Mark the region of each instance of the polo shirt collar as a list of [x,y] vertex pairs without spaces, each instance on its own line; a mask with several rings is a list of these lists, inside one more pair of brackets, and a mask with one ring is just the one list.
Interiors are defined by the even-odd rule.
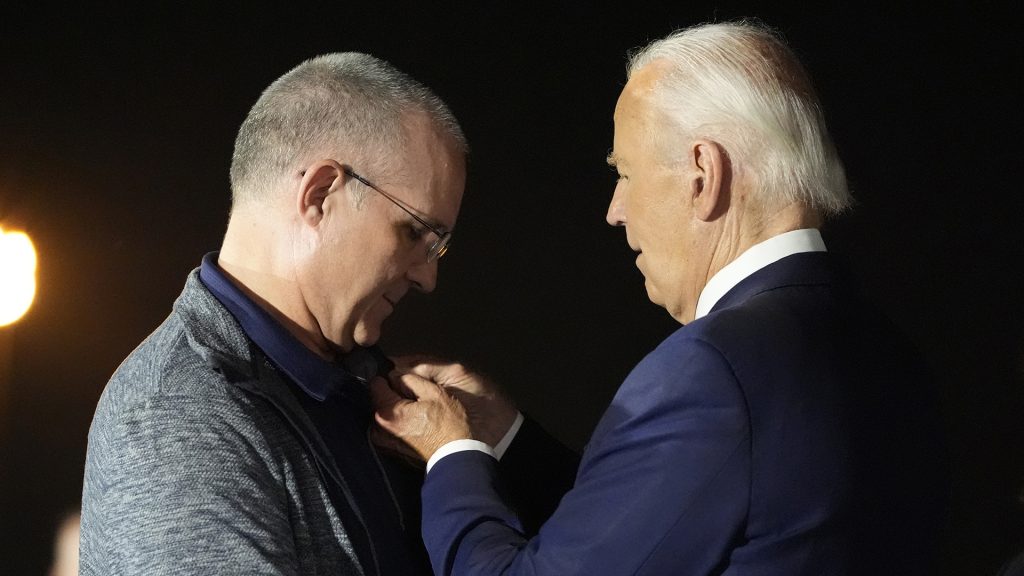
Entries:
[[368,381],[377,374],[386,374],[391,368],[391,363],[377,347],[368,348],[358,347],[333,362],[323,359],[300,342],[267,312],[246,295],[226,276],[217,263],[219,252],[212,252],[204,256],[200,269],[200,279],[221,304],[232,314],[248,337],[263,351],[273,364],[309,396],[319,401],[323,401],[332,395],[357,393],[365,397]]

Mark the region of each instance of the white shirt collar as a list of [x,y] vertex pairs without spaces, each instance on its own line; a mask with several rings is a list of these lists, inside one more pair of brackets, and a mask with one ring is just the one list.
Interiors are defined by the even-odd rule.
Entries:
[[705,316],[724,295],[743,280],[761,269],[789,255],[806,252],[825,252],[826,248],[819,231],[811,228],[791,231],[770,238],[751,247],[716,273],[708,282],[700,294],[696,308],[695,320]]

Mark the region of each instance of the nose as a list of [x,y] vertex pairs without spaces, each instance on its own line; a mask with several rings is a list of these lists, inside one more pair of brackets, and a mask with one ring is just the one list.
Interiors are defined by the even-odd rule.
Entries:
[[622,192],[623,185],[621,180],[616,186],[606,214],[606,220],[609,225],[616,226],[622,226],[626,224],[626,217],[624,205],[624,192]]
[[424,293],[430,293],[435,289],[437,281],[437,273],[438,259],[428,262],[424,262],[412,266],[408,269],[407,276],[415,289]]

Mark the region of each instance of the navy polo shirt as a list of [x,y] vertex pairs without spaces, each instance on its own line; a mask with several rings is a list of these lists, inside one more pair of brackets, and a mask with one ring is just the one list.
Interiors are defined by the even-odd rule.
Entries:
[[[370,402],[367,383],[373,376],[386,374],[393,366],[378,348],[358,348],[333,362],[322,358],[302,344],[267,312],[253,301],[227,278],[217,264],[218,252],[205,255],[200,270],[200,280],[235,318],[249,338],[262,350],[279,371],[286,375],[296,397],[332,454],[354,497],[363,516],[375,554],[370,552],[369,546],[354,523],[347,530],[369,575],[373,573],[373,554],[376,558],[382,576],[430,574],[429,562],[419,536],[420,524],[419,490],[422,482],[422,471],[377,452],[369,441],[368,432],[373,412]],[[335,507],[343,517],[347,506],[335,502]]]

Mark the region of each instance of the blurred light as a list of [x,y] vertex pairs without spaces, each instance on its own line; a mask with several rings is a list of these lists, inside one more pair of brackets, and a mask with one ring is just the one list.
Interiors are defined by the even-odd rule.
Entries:
[[26,313],[32,304],[36,289],[36,273],[37,259],[35,250],[29,237],[23,232],[6,232],[0,227],[0,327],[14,323]]

